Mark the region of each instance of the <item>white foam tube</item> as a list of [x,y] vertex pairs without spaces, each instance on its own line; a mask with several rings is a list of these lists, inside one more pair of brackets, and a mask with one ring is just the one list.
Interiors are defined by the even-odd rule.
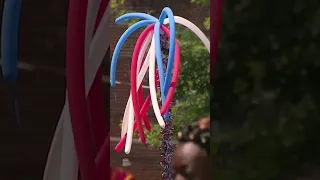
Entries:
[[155,37],[153,37],[150,49],[149,68],[149,83],[150,93],[152,104],[156,118],[157,119],[159,124],[161,123],[159,122],[164,122],[163,118],[162,118],[159,106],[157,100],[156,90],[155,83],[155,46]]
[[[68,99],[66,95],[66,101],[56,129],[50,149],[45,169],[43,180],[77,180],[77,176],[71,175],[75,172],[71,169],[76,169],[76,175],[78,171],[77,163],[77,159],[71,158],[76,156],[74,141],[74,137],[72,131],[69,109]],[[110,38],[108,31],[109,26],[108,22],[109,18],[109,4],[104,14],[100,24],[90,44],[89,55],[87,62],[91,63],[86,63],[85,72],[85,80],[86,96],[88,96],[88,93],[91,88],[93,82],[96,74],[109,47]],[[63,160],[70,161],[69,164],[61,162],[62,157],[68,157]],[[64,164],[67,169],[64,171],[60,172],[61,169]],[[68,169],[68,167],[70,171],[69,175],[64,174]],[[67,147],[66,144],[70,144]],[[76,167],[74,166],[76,163]]]
[[[194,34],[198,36],[199,38],[203,43],[207,49],[210,54],[210,42],[209,40],[203,32],[194,24],[188,20],[182,17],[178,16],[174,16],[174,18],[175,22],[184,26],[191,30]],[[169,23],[169,19],[167,17],[164,21],[164,24],[168,24]]]
[[134,124],[134,115],[132,103],[132,99],[129,99],[129,104],[132,104],[130,105],[132,106],[129,105],[129,109],[128,113],[129,111],[128,124],[128,128],[126,140],[125,149],[125,153],[128,154],[130,153],[131,149],[133,136]]
[[[127,104],[129,104],[126,108],[124,117],[128,112],[128,126],[125,148],[125,153],[128,154],[130,153],[132,145],[133,132],[134,122],[134,113],[133,109],[132,98],[131,93]],[[149,64],[149,57],[150,55],[148,50],[148,53],[146,57],[146,59],[140,71],[140,69],[138,66],[139,73],[137,83],[137,89],[136,89],[138,92],[139,86],[140,86],[145,75],[147,71]],[[153,37],[153,33],[152,33],[148,35],[139,53],[138,62],[139,64],[139,61],[141,65],[142,58],[143,58],[148,47],[152,37]],[[125,128],[124,131],[125,133]],[[127,108],[128,106],[128,110]]]
[[[143,65],[141,71],[140,70],[141,64],[144,57],[146,51],[151,41],[153,33],[149,33],[147,37],[143,43],[142,47],[139,53],[137,71],[137,78],[138,76],[137,85],[137,90],[138,90],[147,71],[149,65],[149,61],[146,60]],[[123,118],[121,132],[121,139],[127,132],[128,127],[129,109],[129,105],[133,107],[132,101],[130,104],[131,94],[131,92],[127,102]]]
[[[155,79],[151,76],[154,76],[155,70],[155,55],[153,55],[154,48],[150,48],[150,51],[153,53],[150,53],[149,76],[149,81],[150,93],[151,97],[152,105],[156,118],[159,121],[157,122],[162,122],[163,120],[158,102],[156,95]],[[195,25],[191,22],[184,18],[178,16],[174,16],[174,18],[175,22],[184,26],[191,30],[194,34],[196,34],[203,43],[207,49],[210,54],[210,42],[209,40],[201,30]],[[169,19],[167,18],[164,20],[164,24],[168,24],[169,23]]]

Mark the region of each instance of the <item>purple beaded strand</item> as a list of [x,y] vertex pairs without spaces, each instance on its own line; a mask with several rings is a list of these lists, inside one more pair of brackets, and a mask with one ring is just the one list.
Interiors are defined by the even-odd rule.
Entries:
[[[173,119],[171,110],[171,106],[170,104],[169,111],[169,118],[166,122],[165,128],[161,130],[161,138],[162,142],[161,153],[161,159],[160,164],[163,168],[162,175],[162,179],[165,180],[172,180],[173,178],[171,167],[172,156],[174,151],[173,135],[173,131],[172,120]],[[164,72],[166,72],[167,62],[168,62],[169,44],[169,39],[167,35],[166,35],[162,30],[160,34],[161,38],[161,47],[163,62]],[[162,92],[160,90],[159,82],[157,82],[157,88],[158,92]],[[160,97],[159,101],[161,102],[161,98]]]

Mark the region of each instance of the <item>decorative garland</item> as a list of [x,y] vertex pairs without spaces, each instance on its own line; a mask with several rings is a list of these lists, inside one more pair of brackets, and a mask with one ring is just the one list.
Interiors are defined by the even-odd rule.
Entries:
[[[173,120],[171,106],[171,102],[170,105],[168,112],[169,112],[169,117],[167,121],[166,119],[166,123],[165,128],[161,129],[161,134],[162,134],[161,138],[162,142],[161,153],[161,159],[160,164],[163,168],[162,175],[162,179],[165,180],[169,180],[173,179],[172,171],[171,170],[171,166],[172,156],[174,151],[173,132],[173,125],[172,127]],[[167,66],[168,59],[169,47],[168,36],[162,30],[160,35],[161,37],[161,48],[163,60],[163,67],[166,68]],[[160,90],[160,81],[157,81],[157,88],[158,92],[162,92]],[[159,102],[161,102],[161,95],[159,98]],[[159,73],[157,70],[157,75],[158,77]],[[166,72],[166,69],[164,69],[164,72]]]

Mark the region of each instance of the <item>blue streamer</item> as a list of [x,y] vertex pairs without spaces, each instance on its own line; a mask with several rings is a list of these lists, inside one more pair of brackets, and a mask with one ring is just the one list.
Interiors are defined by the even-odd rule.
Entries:
[[12,95],[14,100],[17,122],[19,127],[21,126],[20,113],[18,102],[18,98],[16,90],[16,86],[18,74],[18,34],[20,15],[21,8],[22,4],[22,0],[5,0],[4,4],[2,20],[1,39],[1,52],[2,58],[1,65],[3,77],[4,81],[8,83],[12,86],[11,91],[12,89]]

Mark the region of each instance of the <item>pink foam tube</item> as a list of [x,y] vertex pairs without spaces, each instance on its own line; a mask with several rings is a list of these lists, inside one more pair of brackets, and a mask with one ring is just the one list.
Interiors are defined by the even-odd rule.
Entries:
[[81,180],[90,180],[97,179],[97,175],[95,167],[94,156],[89,125],[87,105],[85,91],[85,81],[84,77],[85,64],[84,60],[85,44],[85,29],[87,5],[88,0],[69,0],[69,6],[68,17],[66,54],[67,90],[69,101],[70,117],[74,136],[74,140],[77,154],[80,171]]
[[[137,69],[137,64],[139,53],[145,38],[146,38],[147,34],[151,31],[154,26],[155,25],[149,25],[141,34],[139,37],[135,46],[132,58],[131,69],[131,89],[132,99],[134,110],[135,116],[138,124],[138,128],[140,135],[142,134],[139,125],[141,118],[139,111],[140,107],[140,104],[138,100],[138,95],[136,91],[136,85],[137,77],[136,79]],[[180,48],[178,47],[176,51],[175,52],[175,57],[173,75],[171,84],[168,93],[167,97],[161,109],[161,112],[166,112],[168,109],[173,97],[178,79],[178,77],[180,66]],[[168,32],[169,32],[169,30],[166,26],[162,25],[161,29],[165,31],[168,36],[170,36]],[[176,39],[176,43],[179,47],[178,41]]]

